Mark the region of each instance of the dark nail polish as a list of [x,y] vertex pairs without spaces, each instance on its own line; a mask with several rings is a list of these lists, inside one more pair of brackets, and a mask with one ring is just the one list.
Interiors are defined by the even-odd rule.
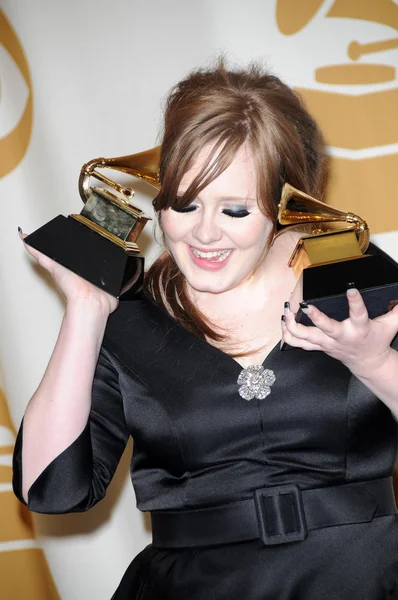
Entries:
[[300,301],[300,306],[303,310],[304,309],[308,308],[308,305],[306,301],[302,301],[301,303]]
[[285,322],[286,320],[286,319],[285,315],[282,315],[281,318],[282,322]]
[[22,234],[22,229],[19,225],[18,227],[18,233],[21,234]]
[[356,288],[356,286],[354,282],[348,282],[347,285],[347,289],[351,289]]
[[285,303],[284,301],[284,308],[288,310],[290,310],[290,302],[286,301]]

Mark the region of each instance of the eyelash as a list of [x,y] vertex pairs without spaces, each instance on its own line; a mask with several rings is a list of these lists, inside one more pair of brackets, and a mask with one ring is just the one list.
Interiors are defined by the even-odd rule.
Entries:
[[251,213],[245,209],[244,209],[237,211],[232,211],[224,208],[223,213],[232,218],[243,218],[249,215]]
[[180,208],[173,207],[172,210],[178,213],[186,213],[193,212],[196,210],[196,206],[194,205],[188,205],[188,206]]
[[[245,209],[235,211],[227,209],[223,209],[223,214],[224,214],[232,218],[243,218],[249,215],[251,213]],[[173,208],[174,211],[180,213],[188,213],[193,212],[197,209],[195,205],[189,205],[189,206],[177,209],[178,208]]]

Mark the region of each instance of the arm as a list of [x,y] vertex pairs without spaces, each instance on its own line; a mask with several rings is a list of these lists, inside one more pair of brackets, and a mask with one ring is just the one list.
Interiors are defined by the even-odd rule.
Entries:
[[88,420],[91,403],[91,388],[106,321],[100,314],[90,310],[90,306],[84,306],[84,301],[67,308],[55,348],[40,385],[27,406],[24,419],[23,432],[24,441],[22,454],[23,474],[23,495],[26,501],[28,489],[49,463],[72,443],[82,432]]
[[[117,301],[43,255],[27,247],[28,251],[50,272],[59,288],[67,299],[67,307],[57,342],[42,381],[27,407],[23,424],[23,445],[15,460],[16,469],[20,468],[20,478],[16,477],[20,484],[20,497],[26,502],[30,496],[28,491],[55,458],[61,456],[65,450],[76,442],[81,443],[81,437],[86,431],[90,434],[88,423],[91,405],[93,380],[108,315],[117,307]],[[90,436],[87,437],[84,454],[91,448]]]
[[[90,400],[91,407],[89,417],[81,433],[47,465],[31,485],[27,493],[29,510],[45,513],[58,513],[82,511],[87,510],[104,497],[108,485],[117,467],[121,455],[125,447],[129,434],[124,415],[122,396],[119,387],[119,371],[114,367],[115,360],[112,352],[102,346],[96,367]],[[25,502],[22,492],[22,475],[23,455],[26,451],[25,438],[25,425],[23,421],[18,436],[14,454],[14,475],[13,480],[14,492],[21,501]]]
[[376,396],[388,406],[394,415],[398,417],[398,352],[391,345],[398,331],[398,306],[388,313],[373,320],[369,319],[365,305],[359,292],[355,289],[347,290],[347,297],[349,305],[349,318],[342,322],[338,322],[328,317],[313,306],[309,305],[304,311],[311,319],[315,326],[307,327],[295,322],[293,313],[287,313],[283,328],[283,339],[290,345],[308,350],[315,350],[322,351],[345,364],[358,379],[374,392]]

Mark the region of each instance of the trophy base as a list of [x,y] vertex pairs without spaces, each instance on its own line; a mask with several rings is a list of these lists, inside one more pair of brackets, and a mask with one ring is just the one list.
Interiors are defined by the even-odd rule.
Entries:
[[[389,311],[391,307],[391,302],[398,300],[398,265],[384,254],[368,255],[354,259],[314,266],[304,269],[298,284],[302,289],[302,299],[308,303],[315,306],[329,317],[338,321],[343,321],[349,317],[348,303],[346,293],[348,284],[353,283],[360,292],[365,303],[370,318],[372,319]],[[299,309],[296,315],[296,321],[305,325],[312,325],[310,318]],[[281,350],[293,349],[287,344],[283,344]]]
[[135,298],[143,288],[144,270],[144,256],[130,254],[112,242],[71,217],[60,215],[26,237],[24,241],[29,245],[99,288],[113,296],[122,300]]

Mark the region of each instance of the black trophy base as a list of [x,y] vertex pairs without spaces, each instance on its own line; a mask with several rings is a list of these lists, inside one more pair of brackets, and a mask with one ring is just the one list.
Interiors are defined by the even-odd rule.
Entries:
[[[389,311],[393,305],[394,301],[398,301],[398,265],[384,253],[377,249],[378,253],[373,255],[366,255],[360,258],[316,266],[304,269],[298,285],[302,286],[302,296],[304,301],[315,306],[328,316],[338,321],[343,321],[349,317],[348,301],[346,295],[348,284],[352,282],[360,292],[365,303],[370,318],[372,319]],[[305,325],[312,325],[312,321],[300,309],[296,315],[296,321]],[[291,349],[290,345],[284,344],[281,349]]]
[[126,253],[123,249],[112,242],[71,217],[66,217],[59,215],[49,222],[25,238],[26,243],[104,291],[117,298],[123,299],[131,299],[137,296],[142,289],[144,274],[144,257]]

